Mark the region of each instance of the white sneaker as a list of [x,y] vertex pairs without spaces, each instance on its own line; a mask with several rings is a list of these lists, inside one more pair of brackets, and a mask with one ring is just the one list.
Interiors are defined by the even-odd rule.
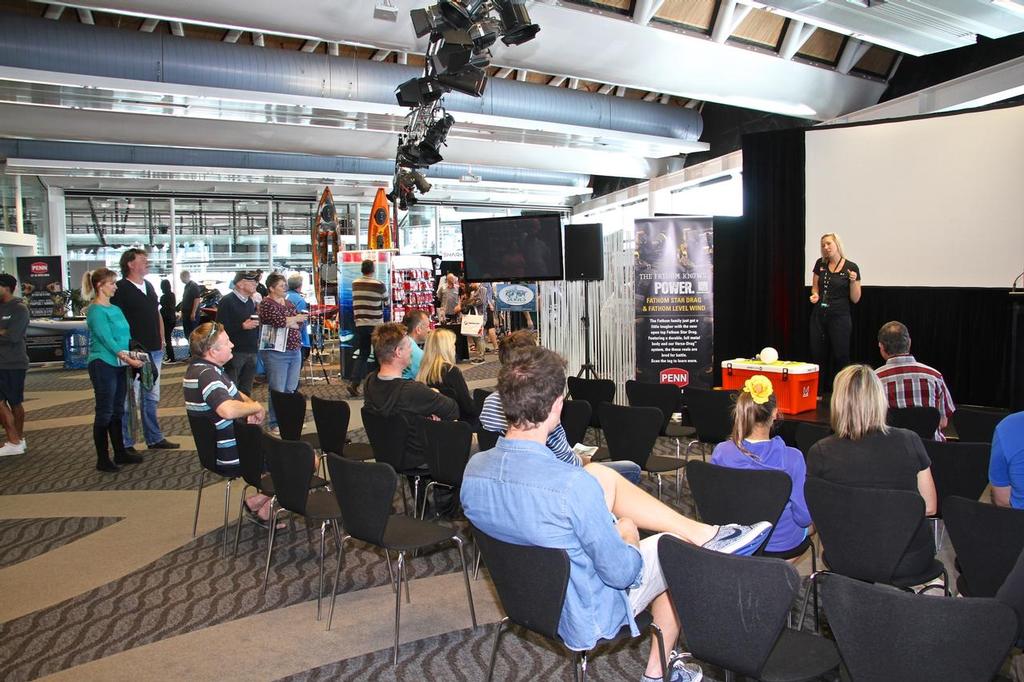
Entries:
[[26,443],[23,441],[16,445],[6,441],[0,449],[0,457],[4,456],[24,454],[26,450]]

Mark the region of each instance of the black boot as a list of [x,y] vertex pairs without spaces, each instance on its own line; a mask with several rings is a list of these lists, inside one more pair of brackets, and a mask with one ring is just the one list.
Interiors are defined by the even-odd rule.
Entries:
[[143,457],[139,455],[127,452],[124,444],[122,426],[122,420],[112,420],[108,427],[108,431],[115,455],[113,460],[117,464],[132,464],[143,462]]
[[110,460],[107,438],[107,426],[94,423],[93,430],[94,443],[97,454],[96,470],[106,472],[116,472],[120,470],[118,466]]

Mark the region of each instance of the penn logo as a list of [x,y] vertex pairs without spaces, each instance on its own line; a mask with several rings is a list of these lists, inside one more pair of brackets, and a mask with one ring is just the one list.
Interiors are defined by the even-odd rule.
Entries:
[[689,380],[689,374],[686,369],[676,368],[666,368],[660,372],[660,384],[673,384],[682,387],[688,386]]
[[30,264],[30,271],[33,276],[39,275],[42,276],[48,274],[48,264],[43,261],[38,261]]

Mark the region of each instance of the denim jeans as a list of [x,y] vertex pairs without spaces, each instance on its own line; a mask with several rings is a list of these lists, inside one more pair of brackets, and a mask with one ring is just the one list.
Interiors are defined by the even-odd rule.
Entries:
[[621,460],[619,461],[603,461],[598,463],[608,467],[614,470],[633,484],[639,485],[641,478],[641,469],[635,462],[629,461]]
[[251,397],[254,377],[256,373],[258,353],[254,352],[234,352],[232,359],[223,367],[235,383],[238,389],[247,396]]
[[109,456],[107,438],[109,433],[114,444],[115,453],[123,445],[117,435],[121,430],[124,419],[124,409],[127,380],[125,367],[112,366],[99,359],[95,359],[88,363],[88,371],[95,395],[95,408],[93,429],[94,441],[98,454],[102,459]]
[[[260,352],[266,369],[268,386],[270,390],[286,393],[293,393],[297,388],[302,363],[300,349],[281,352],[264,350]],[[277,424],[272,402],[268,400],[269,404],[269,428],[275,428]]]
[[351,374],[351,382],[356,385],[360,384],[367,374],[369,357],[372,346],[372,334],[376,327],[363,325],[355,327],[355,341],[358,352],[358,356]]
[[[160,397],[159,376],[152,388],[141,395],[141,411],[143,430],[146,442],[149,446],[165,440],[157,419],[157,410]],[[134,446],[135,442],[133,435],[129,431],[129,419],[123,419],[123,435],[125,446],[130,447]],[[148,351],[155,366],[159,372],[164,354],[163,350]],[[137,379],[132,382],[131,390],[133,390],[136,398],[136,403],[140,403],[141,382]]]

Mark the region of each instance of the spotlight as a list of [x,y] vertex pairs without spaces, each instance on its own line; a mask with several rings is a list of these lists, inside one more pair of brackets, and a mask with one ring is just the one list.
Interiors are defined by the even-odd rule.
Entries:
[[531,23],[528,11],[524,5],[514,0],[494,0],[500,15],[503,32],[502,41],[506,46],[517,45],[527,42],[535,37],[540,29],[538,25]]
[[414,185],[419,193],[422,194],[428,193],[432,187],[425,177],[422,174],[415,170],[411,170],[407,172],[408,177]]
[[440,153],[440,147],[445,145],[447,135],[454,123],[454,118],[449,114],[445,113],[442,117],[434,121],[427,129],[422,139],[416,147],[416,155],[420,162],[428,166],[440,162],[443,158]]
[[475,97],[480,97],[483,93],[486,87],[487,77],[486,72],[477,67],[470,65],[457,74],[441,74],[437,76],[437,81],[444,87]]
[[420,77],[411,79],[399,85],[395,91],[398,105],[412,108],[433,102],[439,99],[447,92],[436,80],[426,77]]
[[467,29],[476,19],[475,15],[482,6],[486,4],[487,0],[441,0],[437,6],[441,14],[448,23],[457,28],[462,29]]
[[449,24],[442,15],[438,5],[434,5],[424,8],[411,10],[410,15],[416,36],[421,37],[431,33],[441,33],[446,30],[454,27]]
[[477,50],[483,50],[489,48],[495,41],[497,37],[497,33],[500,27],[497,23],[491,20],[482,20],[471,25],[467,31],[468,36]]

